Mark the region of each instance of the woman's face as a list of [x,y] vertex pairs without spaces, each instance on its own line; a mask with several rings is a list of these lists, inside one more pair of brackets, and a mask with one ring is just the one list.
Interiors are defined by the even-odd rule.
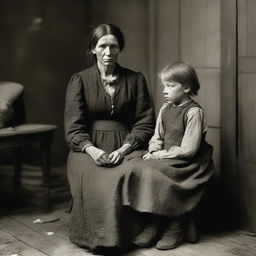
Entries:
[[163,81],[164,89],[163,91],[164,97],[168,102],[176,103],[177,104],[182,103],[183,100],[187,99],[188,95],[188,93],[190,90],[190,88],[188,88],[179,83],[175,82]]
[[105,66],[110,66],[114,65],[117,61],[120,50],[118,42],[115,36],[111,35],[104,35],[106,36],[102,36],[98,41],[94,49],[92,51],[94,55],[95,53],[98,62]]

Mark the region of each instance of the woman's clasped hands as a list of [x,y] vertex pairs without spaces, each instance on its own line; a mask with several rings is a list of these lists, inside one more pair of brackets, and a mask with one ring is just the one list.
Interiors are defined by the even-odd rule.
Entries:
[[124,145],[120,148],[108,154],[103,150],[100,149],[92,145],[92,146],[87,147],[85,151],[91,156],[97,165],[102,166],[108,167],[112,167],[121,163],[123,159],[125,154],[127,154],[129,147],[130,146]]

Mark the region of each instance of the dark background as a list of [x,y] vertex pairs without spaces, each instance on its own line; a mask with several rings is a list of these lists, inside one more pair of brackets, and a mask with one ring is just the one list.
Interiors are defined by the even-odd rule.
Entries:
[[[0,1],[0,78],[3,82],[7,80],[21,83],[24,87],[24,98],[26,110],[27,122],[32,123],[42,123],[57,124],[58,130],[55,134],[52,149],[52,160],[54,165],[59,165],[64,163],[67,155],[67,147],[64,140],[63,125],[63,117],[65,90],[70,77],[73,73],[82,69],[88,65],[86,61],[86,46],[87,42],[86,35],[87,24],[86,26],[85,2],[76,0],[74,1],[49,1],[25,0],[23,1],[15,0],[9,1]],[[29,147],[31,148],[26,149],[25,158],[26,162],[35,163],[38,161],[38,149]]]

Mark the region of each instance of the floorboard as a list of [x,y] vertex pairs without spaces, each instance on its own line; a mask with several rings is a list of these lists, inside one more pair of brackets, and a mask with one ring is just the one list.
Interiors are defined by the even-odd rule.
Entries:
[[[9,256],[13,255],[20,256],[40,256],[44,255],[51,256],[92,256],[93,254],[84,249],[78,247],[70,242],[68,236],[68,230],[69,214],[65,212],[64,208],[56,210],[50,213],[45,214],[36,209],[26,208],[11,213],[0,218],[0,256]],[[140,249],[127,253],[126,256],[256,256],[256,239],[255,234],[237,230],[221,232],[202,235],[199,242],[195,244],[191,244],[185,243],[174,250],[164,251],[160,251],[154,248]],[[36,224],[32,222],[38,218],[47,219],[60,218],[56,222],[41,224]],[[54,232],[50,237],[47,232]]]
[[30,246],[29,246],[15,238],[11,235],[1,230],[0,231],[0,254],[1,256],[8,255],[14,255],[33,256],[43,256],[48,255],[35,249]]

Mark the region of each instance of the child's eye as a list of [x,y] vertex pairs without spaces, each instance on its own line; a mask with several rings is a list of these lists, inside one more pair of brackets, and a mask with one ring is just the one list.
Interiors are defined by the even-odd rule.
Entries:
[[175,87],[175,84],[171,84],[169,83],[165,85],[166,87],[171,88]]

